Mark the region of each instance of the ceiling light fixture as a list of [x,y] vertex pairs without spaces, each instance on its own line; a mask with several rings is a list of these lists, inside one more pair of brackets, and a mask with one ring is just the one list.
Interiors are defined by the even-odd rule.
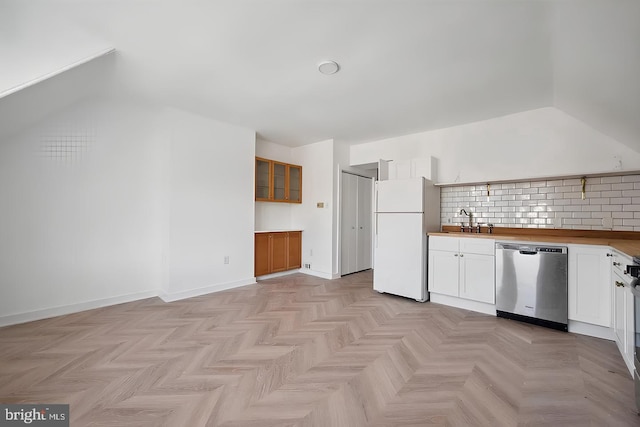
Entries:
[[324,61],[318,64],[318,69],[322,74],[329,75],[334,74],[338,72],[340,68],[339,64],[334,61]]

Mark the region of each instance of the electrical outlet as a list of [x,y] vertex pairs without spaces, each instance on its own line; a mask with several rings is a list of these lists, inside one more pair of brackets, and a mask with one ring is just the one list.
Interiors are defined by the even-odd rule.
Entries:
[[226,255],[224,257],[224,264],[229,264],[229,257],[230,256]]
[[304,266],[305,269],[309,269],[311,268],[311,264],[309,263],[305,263]]

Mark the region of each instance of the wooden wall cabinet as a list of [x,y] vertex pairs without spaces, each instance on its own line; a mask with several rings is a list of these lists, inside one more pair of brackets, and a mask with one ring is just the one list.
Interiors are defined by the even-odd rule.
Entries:
[[301,267],[301,255],[302,231],[290,231],[288,232],[267,232],[255,233],[255,258],[254,265],[255,269],[254,273],[256,277],[268,274],[289,270],[296,269]]
[[302,166],[290,164],[267,159],[256,157],[255,176],[255,201],[262,201],[292,203],[302,203]]

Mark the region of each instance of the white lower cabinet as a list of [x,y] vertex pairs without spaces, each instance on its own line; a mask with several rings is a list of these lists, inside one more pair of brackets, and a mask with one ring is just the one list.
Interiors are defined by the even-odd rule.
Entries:
[[612,323],[611,308],[611,294],[610,283],[612,260],[612,251],[608,246],[584,245],[568,245],[568,298],[569,302],[568,313],[569,319],[610,328]]
[[436,236],[431,236],[429,240],[428,287],[430,292],[491,304],[495,304],[495,241],[491,239],[467,238]]

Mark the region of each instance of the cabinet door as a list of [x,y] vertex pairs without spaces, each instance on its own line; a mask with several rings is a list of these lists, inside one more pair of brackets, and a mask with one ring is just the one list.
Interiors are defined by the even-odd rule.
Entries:
[[630,371],[633,373],[635,342],[635,327],[634,310],[635,298],[628,287],[624,287],[625,301],[625,328],[624,326],[625,334],[625,360]]
[[287,269],[301,268],[301,240],[302,232],[288,232],[288,260]]
[[288,240],[287,232],[280,232],[276,233],[270,233],[270,252],[271,258],[270,269],[272,273],[277,272],[284,271],[287,269],[288,255],[288,250],[287,246]]
[[302,199],[302,167],[300,166],[288,165],[288,201],[292,203],[301,203]]
[[276,162],[274,161],[272,166],[273,198],[274,201],[286,201],[287,194],[286,193],[286,175],[287,165],[283,163]]
[[461,253],[459,257],[460,267],[460,297],[472,300],[491,304],[495,303],[495,256],[473,254],[465,253]]
[[259,200],[266,201],[271,198],[271,161],[264,159],[256,158],[255,181],[256,186],[255,189],[255,200]]
[[357,176],[357,219],[356,232],[357,238],[356,247],[356,271],[360,271],[370,269],[372,265],[372,232],[371,228],[372,218],[372,183],[371,179]]
[[269,244],[270,240],[269,237],[270,233],[255,233],[255,245],[254,274],[256,277],[271,273],[270,272],[269,249]]
[[625,288],[622,286],[616,286],[623,283],[614,273],[612,282],[614,288],[613,293],[613,301],[614,299],[613,308],[614,311],[613,316],[613,326],[616,343],[620,352],[624,355],[626,347],[625,340],[625,310],[626,306],[625,301]]
[[459,294],[458,290],[459,276],[459,258],[458,253],[432,250],[429,250],[428,277],[428,291],[457,297]]
[[607,327],[611,327],[611,290],[610,286],[611,270],[611,257],[606,256],[611,251],[607,248],[595,246],[569,245],[568,256],[568,279],[569,319]]

